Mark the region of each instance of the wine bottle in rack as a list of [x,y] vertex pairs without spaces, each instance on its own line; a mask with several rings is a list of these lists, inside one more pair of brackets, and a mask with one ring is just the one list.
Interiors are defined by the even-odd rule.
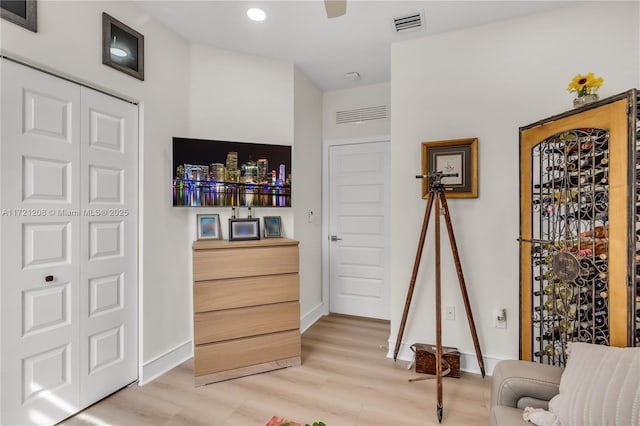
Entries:
[[534,184],[534,189],[542,189],[540,188],[549,189],[559,189],[565,186],[565,184],[566,180],[564,176],[556,178],[555,178],[540,184]]
[[580,306],[592,306],[597,311],[607,308],[607,302],[604,297],[596,296],[595,300],[590,292],[580,293]]
[[545,169],[547,171],[561,171],[563,172],[567,170],[571,163],[566,163],[568,164],[560,165],[546,166]]
[[598,296],[596,296],[593,302],[594,307],[597,311],[601,311],[606,309],[607,307],[606,299]]
[[543,340],[550,341],[559,340],[565,338],[577,337],[579,334],[578,330],[574,330],[572,326],[570,331],[561,331],[560,326],[555,326],[557,327],[553,327],[552,331],[547,332],[543,333],[543,335],[536,338],[537,341]]
[[561,332],[564,333],[573,333],[575,328],[574,325],[575,325],[575,321],[566,319],[561,319],[558,323],[558,327]]
[[[544,286],[543,290],[538,290],[534,292],[534,295],[538,296],[545,295],[550,295],[554,293],[554,290],[555,284],[548,284]],[[547,280],[545,279],[543,278],[543,280]]]
[[606,203],[602,202],[596,202],[589,205],[581,205],[577,212],[577,220],[590,220],[594,219],[603,221],[604,222],[608,220],[608,214],[607,216],[608,207]]
[[572,142],[568,143],[567,144],[565,150],[567,154],[577,154],[581,151],[583,151],[582,148],[582,144],[581,144],[575,141]]
[[608,152],[604,152],[600,151],[594,155],[590,155],[577,158],[567,163],[568,167],[570,165],[572,169],[577,170],[586,169],[590,169],[594,166],[604,166],[608,164]]
[[594,313],[594,324],[596,328],[600,328],[606,325],[607,319],[607,312],[603,311],[598,311]]
[[542,149],[542,154],[546,157],[548,157],[558,155],[563,156],[568,152],[565,146],[564,145],[556,144],[552,145],[551,144],[544,146]]
[[566,284],[562,282],[559,282],[555,287],[555,296],[564,300],[569,300],[573,294],[573,290],[571,286]]
[[533,205],[545,204],[549,204],[553,202],[555,198],[546,196],[544,198],[540,199],[539,198],[531,200]]
[[599,293],[607,291],[607,280],[600,279],[598,278],[593,281],[594,288],[597,294],[598,293]]
[[579,314],[578,318],[581,323],[589,323],[592,321],[593,317],[593,309],[591,305],[587,304],[588,305],[581,306],[579,310]]
[[580,310],[579,319],[581,323],[589,323],[593,322],[595,326],[599,327],[603,326],[606,322],[607,312],[603,310],[593,312],[595,310],[591,307],[586,307]]
[[534,189],[546,189],[557,190],[565,188],[576,188],[580,186],[595,185],[602,185],[608,183],[608,172],[605,170],[600,170],[593,173],[587,171],[579,172],[574,172],[568,173],[563,176],[556,177],[540,184],[534,184]]
[[591,204],[597,201],[606,202],[608,199],[608,190],[602,187],[598,186],[594,188],[589,188],[589,191],[584,191],[579,194],[579,202],[582,204]]
[[562,315],[566,312],[565,305],[564,301],[561,299],[554,299],[548,298],[543,304],[544,309],[551,312],[552,311],[556,312]]
[[[595,265],[589,267],[588,269],[581,271],[581,275],[584,281],[589,282],[598,279],[604,282],[607,278],[607,264],[601,265],[606,262],[597,262],[598,264],[597,266]],[[604,252],[596,253],[598,255]]]
[[[608,237],[608,229],[606,226],[600,225],[601,226],[597,226],[593,229],[589,229],[580,233],[580,237],[591,238],[603,239]],[[640,235],[640,231],[639,229],[638,235]]]
[[552,357],[556,356],[557,352],[555,348],[551,345],[550,344],[545,346],[544,350],[535,352],[535,356],[537,357],[546,356]]
[[603,184],[608,183],[608,172],[605,170],[600,170],[596,172],[588,175],[588,176],[581,178],[581,184]]
[[[559,283],[560,281],[556,278],[554,278],[550,277],[550,272],[546,272],[540,275],[536,275],[533,279],[535,280],[533,281],[547,282],[551,284],[555,284]],[[546,288],[547,287],[551,288],[551,285],[548,285],[544,287]],[[545,260],[547,259],[545,258],[550,256],[544,256]]]

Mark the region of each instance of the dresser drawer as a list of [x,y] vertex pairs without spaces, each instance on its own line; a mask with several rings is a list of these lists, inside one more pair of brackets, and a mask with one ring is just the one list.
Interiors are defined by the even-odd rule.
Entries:
[[202,281],[194,283],[194,313],[202,312],[284,302],[299,300],[299,277],[297,273],[283,275],[254,277],[209,281]]
[[194,336],[196,345],[206,343],[215,342],[288,330],[299,330],[300,315],[299,310],[299,303],[296,301],[276,304],[209,312],[194,314]]
[[301,340],[299,330],[266,335],[196,346],[194,360],[194,375],[199,376],[263,363],[300,356],[301,350]]
[[197,250],[193,252],[193,278],[195,282],[199,281],[267,275],[298,273],[299,258],[297,245],[287,245],[285,246],[230,248],[214,250]]

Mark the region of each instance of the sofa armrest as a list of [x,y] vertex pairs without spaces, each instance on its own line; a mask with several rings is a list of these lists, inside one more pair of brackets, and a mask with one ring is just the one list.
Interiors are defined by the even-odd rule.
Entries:
[[491,398],[491,406],[500,405],[521,408],[528,406],[533,406],[537,408],[548,408],[548,401],[558,394],[560,380],[563,369],[559,367],[525,361],[513,360],[506,360],[498,363],[493,372]]

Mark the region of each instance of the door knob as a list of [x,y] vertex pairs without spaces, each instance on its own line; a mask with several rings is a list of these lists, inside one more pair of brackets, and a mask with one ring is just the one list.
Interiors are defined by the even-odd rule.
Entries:
[[330,238],[331,241],[338,241],[343,239],[339,237],[335,235],[331,235]]
[[54,276],[53,275],[49,275],[45,277],[45,282],[52,282],[54,280]]

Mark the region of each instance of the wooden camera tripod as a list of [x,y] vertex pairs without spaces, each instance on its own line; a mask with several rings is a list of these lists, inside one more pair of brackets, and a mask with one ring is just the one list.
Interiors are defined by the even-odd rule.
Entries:
[[466,313],[480,370],[483,378],[485,377],[485,368],[473,318],[460,261],[445,194],[445,188],[441,181],[442,177],[449,177],[458,176],[458,174],[444,174],[440,172],[434,172],[427,175],[419,175],[415,178],[427,178],[429,198],[427,203],[417,250],[403,314],[394,350],[394,361],[396,360],[399,351],[414,290],[432,208],[435,200],[435,285],[436,311],[436,367],[437,389],[437,410],[438,422],[442,421],[443,410],[442,397],[442,355],[441,290],[440,241],[440,204],[443,211],[463,300]]

